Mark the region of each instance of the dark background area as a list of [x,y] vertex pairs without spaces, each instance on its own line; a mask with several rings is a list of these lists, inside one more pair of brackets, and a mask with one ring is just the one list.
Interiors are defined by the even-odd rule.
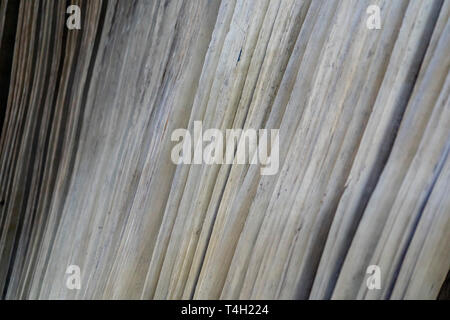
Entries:
[[[10,81],[15,39],[17,26],[19,6],[20,1],[16,0],[11,0],[7,2],[6,15],[4,26],[3,34],[0,40],[0,133],[2,129],[4,121],[8,97]],[[4,0],[0,0],[0,5]]]

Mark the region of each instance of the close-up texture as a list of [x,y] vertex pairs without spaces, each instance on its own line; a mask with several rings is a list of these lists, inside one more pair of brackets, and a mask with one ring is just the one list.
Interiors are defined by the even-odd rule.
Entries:
[[[450,299],[450,0],[21,0],[0,0],[0,101],[1,115],[0,162],[0,293],[4,299]],[[235,145],[229,147],[230,139],[218,142],[219,133],[238,132]],[[269,156],[271,169],[262,161],[252,161],[264,152]],[[217,155],[224,153],[232,161],[221,161]],[[251,131],[259,134],[252,144]],[[249,151],[239,162],[240,151]]]

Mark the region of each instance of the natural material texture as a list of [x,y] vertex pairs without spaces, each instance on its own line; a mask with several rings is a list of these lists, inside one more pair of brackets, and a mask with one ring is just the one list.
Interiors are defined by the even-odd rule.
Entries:
[[[0,5],[1,77],[9,91],[0,97],[5,114],[0,143],[0,287],[5,299],[436,299],[450,269],[450,18],[450,0],[216,0],[52,1],[2,0]],[[171,133],[180,127],[193,131],[194,121],[202,121],[203,128],[279,129],[279,169],[276,175],[261,175],[259,164],[173,164]],[[81,30],[68,30],[66,8],[73,3],[81,7]],[[66,269],[72,264],[81,267],[81,289],[70,290],[66,285]],[[369,265],[378,265],[381,271],[381,290],[368,290],[366,269]],[[366,24],[370,4],[381,8],[381,29],[369,29]],[[8,46],[10,36],[15,34],[15,42]]]

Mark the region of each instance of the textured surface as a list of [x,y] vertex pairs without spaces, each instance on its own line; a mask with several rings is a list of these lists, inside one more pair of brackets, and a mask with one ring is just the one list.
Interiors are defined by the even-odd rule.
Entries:
[[[1,77],[10,90],[0,98],[5,115],[0,142],[0,287],[4,299],[214,299],[223,298],[262,299],[436,299],[450,268],[450,74],[450,0],[325,0],[248,0],[22,1],[15,11],[11,0],[0,4]],[[177,127],[192,130],[195,120],[201,120],[204,128],[264,128],[280,130],[279,171],[275,176],[261,176],[259,165],[175,165],[171,160],[171,134]],[[81,6],[81,30],[66,29],[66,8],[70,3]],[[379,31],[366,28],[367,6],[375,4],[381,8],[382,26]],[[368,290],[366,268],[375,264],[381,268],[382,290]],[[67,266],[78,265],[81,270],[81,290],[66,288]],[[14,44],[8,47],[6,38],[16,35]]]

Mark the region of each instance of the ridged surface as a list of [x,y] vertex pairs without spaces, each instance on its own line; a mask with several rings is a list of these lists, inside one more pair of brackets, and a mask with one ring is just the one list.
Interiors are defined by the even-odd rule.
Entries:
[[[319,1],[311,0],[37,1],[20,1],[10,77],[8,98],[1,98],[6,110],[0,141],[0,289],[6,299],[436,299],[450,268],[450,74],[450,0],[333,0]],[[203,128],[280,129],[279,170],[275,176],[261,176],[259,165],[175,165],[171,160],[171,133],[178,128],[193,130],[194,121],[202,121]],[[67,5],[79,4],[82,14],[81,30],[66,29]],[[375,4],[381,8],[382,28],[374,31],[366,28],[367,6]],[[382,273],[382,290],[367,290],[367,266],[378,265]],[[67,266],[78,265],[81,270],[81,290],[66,288]],[[0,2],[0,41],[13,24],[5,19],[10,0]]]

